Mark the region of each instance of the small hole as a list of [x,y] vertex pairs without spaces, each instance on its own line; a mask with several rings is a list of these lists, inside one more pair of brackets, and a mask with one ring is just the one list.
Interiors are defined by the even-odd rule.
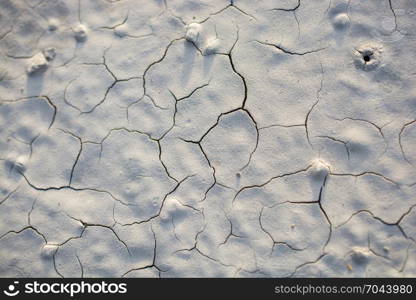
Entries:
[[364,55],[363,58],[365,62],[369,62],[371,59],[372,58],[368,55]]

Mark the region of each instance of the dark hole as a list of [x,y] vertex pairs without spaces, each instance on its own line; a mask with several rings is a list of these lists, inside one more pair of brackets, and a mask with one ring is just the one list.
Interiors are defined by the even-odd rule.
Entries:
[[371,59],[372,58],[368,55],[364,55],[363,59],[364,59],[365,62],[369,62]]

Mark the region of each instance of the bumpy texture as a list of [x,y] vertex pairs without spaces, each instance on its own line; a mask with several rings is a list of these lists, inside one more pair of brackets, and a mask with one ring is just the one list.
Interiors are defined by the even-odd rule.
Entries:
[[107,0],[0,0],[0,276],[83,277],[153,277],[416,276],[416,94],[414,49],[416,45],[416,2],[412,0],[283,0],[279,1]]

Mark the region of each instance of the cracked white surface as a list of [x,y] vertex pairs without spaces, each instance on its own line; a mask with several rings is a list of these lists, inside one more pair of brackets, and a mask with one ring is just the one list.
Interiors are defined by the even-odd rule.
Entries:
[[356,0],[214,1],[168,0],[137,1],[133,0],[110,1],[106,0],[54,1],[2,0],[0,6],[0,275],[6,277],[313,277],[416,276],[416,102],[414,49],[416,41],[416,4],[410,0],[360,1]]

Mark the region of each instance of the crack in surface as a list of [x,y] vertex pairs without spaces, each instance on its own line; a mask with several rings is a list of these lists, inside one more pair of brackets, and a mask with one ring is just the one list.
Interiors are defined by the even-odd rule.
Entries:
[[291,50],[288,49],[280,45],[266,42],[261,41],[257,40],[253,40],[253,42],[254,42],[267,46],[273,47],[277,49],[286,54],[297,56],[301,56],[315,53],[320,52],[327,49],[328,47],[319,48],[305,51],[303,52],[299,52]]
[[265,182],[261,184],[257,184],[243,187],[239,190],[238,190],[233,199],[232,203],[234,204],[235,201],[239,194],[243,192],[243,191],[247,189],[258,188],[262,187],[266,185],[275,179],[282,178],[293,175],[298,174],[303,172],[307,172],[312,166],[313,165],[308,165],[306,168],[291,172],[282,174],[275,176],[272,177]]
[[294,7],[290,8],[274,8],[269,10],[274,11],[278,11],[293,12],[297,10],[300,6],[302,1],[298,0],[298,2]]
[[22,101],[33,99],[41,99],[45,100],[48,104],[48,105],[52,107],[53,111],[53,115],[50,123],[48,128],[49,130],[52,126],[54,124],[57,113],[57,106],[52,102],[50,97],[46,95],[38,95],[40,96],[35,96],[23,97],[11,100],[1,100],[0,102],[0,106],[9,103],[13,103],[17,102]]
[[320,96],[320,94],[323,88],[324,76],[324,71],[322,63],[320,63],[321,69],[321,77],[320,86],[317,92],[316,93],[316,102],[312,105],[310,109],[306,115],[304,124],[305,128],[307,141],[311,148],[313,148],[313,147],[310,141],[310,138],[308,126],[309,117],[312,112],[314,109],[319,103],[321,99]]
[[[49,235],[39,232],[36,227],[33,227],[31,223],[31,216],[35,215],[34,210],[39,208],[36,206],[37,198],[32,203],[31,207],[28,204],[27,222],[29,225],[18,231],[14,230],[5,233],[5,235],[0,236],[0,239],[11,233],[18,234],[25,230],[33,230],[37,235],[41,236],[47,245],[56,246],[56,249],[53,254],[53,261],[57,276],[63,277],[61,273],[66,274],[63,269],[60,271],[61,265],[56,266],[55,257],[60,249],[64,245],[73,239],[81,239],[87,227],[91,226],[98,226],[112,230],[119,242],[122,243],[130,255],[129,246],[119,239],[114,228],[116,225],[127,226],[149,222],[154,237],[153,259],[151,264],[149,262],[143,266],[136,266],[136,268],[128,270],[123,275],[123,277],[129,275],[131,272],[149,269],[156,273],[156,270],[160,278],[162,272],[174,271],[174,268],[170,268],[168,266],[162,270],[157,265],[156,259],[158,255],[164,255],[159,249],[163,249],[163,247],[170,247],[156,240],[156,234],[152,227],[165,217],[160,215],[164,210],[166,201],[170,201],[169,197],[174,194],[185,181],[192,177],[200,175],[198,171],[194,171],[194,168],[191,175],[176,175],[175,165],[173,168],[175,171],[170,170],[171,166],[169,163],[167,165],[163,159],[165,157],[165,151],[169,151],[170,149],[162,149],[162,141],[166,141],[167,139],[164,139],[169,133],[174,133],[168,137],[172,137],[181,141],[194,144],[199,148],[195,151],[198,152],[198,157],[202,160],[205,168],[203,174],[203,186],[202,189],[198,189],[198,198],[203,198],[196,203],[195,206],[182,201],[175,199],[181,205],[193,211],[202,214],[204,222],[202,230],[198,231],[194,237],[194,246],[189,249],[181,249],[177,251],[193,251],[198,253],[199,258],[204,257],[217,263],[225,267],[235,268],[234,276],[238,276],[238,273],[243,271],[250,274],[262,274],[266,276],[275,274],[275,270],[271,271],[271,274],[264,273],[263,267],[258,267],[257,256],[258,253],[254,249],[250,240],[247,241],[243,240],[240,241],[247,245],[253,253],[253,258],[250,258],[250,263],[254,262],[255,267],[248,270],[243,267],[233,265],[232,263],[225,263],[217,258],[217,254],[208,250],[200,245],[206,242],[205,239],[210,237],[211,232],[206,232],[207,224],[204,213],[204,209],[210,208],[212,194],[215,202],[215,197],[217,197],[215,187],[223,187],[229,189],[234,192],[228,197],[225,196],[223,205],[228,207],[228,205],[231,204],[231,210],[240,193],[248,189],[260,188],[272,182],[274,179],[286,178],[281,181],[292,181],[292,178],[286,178],[286,177],[304,172],[308,172],[312,165],[296,171],[291,170],[285,166],[275,171],[278,175],[269,178],[270,176],[267,176],[265,181],[258,183],[258,178],[249,178],[251,169],[245,170],[252,163],[252,158],[255,157],[257,164],[257,155],[255,156],[259,146],[259,135],[261,130],[275,127],[277,129],[280,128],[305,127],[306,136],[308,143],[312,150],[317,150],[312,148],[312,138],[326,139],[344,145],[348,157],[350,159],[350,142],[337,137],[333,132],[325,133],[317,136],[313,136],[310,126],[311,122],[319,122],[320,113],[317,118],[310,118],[311,114],[318,108],[323,110],[327,109],[320,102],[324,84],[324,70],[321,62],[321,80],[319,90],[316,92],[316,101],[312,99],[314,102],[308,111],[302,124],[274,124],[261,127],[247,108],[247,100],[248,100],[248,84],[250,83],[251,88],[250,74],[245,72],[244,61],[240,62],[240,57],[235,54],[238,50],[238,54],[242,51],[246,50],[244,44],[252,33],[250,30],[247,30],[247,25],[253,25],[260,27],[265,24],[261,24],[260,21],[264,21],[262,18],[257,19],[257,13],[264,13],[265,11],[281,11],[283,16],[288,17],[292,27],[296,26],[290,16],[285,14],[285,13],[293,14],[297,24],[298,29],[298,41],[301,33],[300,22],[299,21],[305,21],[298,18],[297,14],[302,6],[302,12],[304,7],[304,2],[301,3],[301,0],[298,0],[293,7],[276,7],[269,10],[262,10],[259,3],[259,8],[254,7],[253,11],[256,15],[253,15],[241,9],[234,2],[236,1],[230,0],[228,5],[214,12],[213,6],[208,4],[201,4],[201,6],[206,6],[204,9],[208,9],[203,12],[199,12],[197,7],[195,11],[194,21],[201,17],[209,16],[205,18],[199,24],[202,24],[211,19],[215,30],[216,37],[218,38],[217,25],[219,24],[215,24],[218,21],[214,18],[211,19],[211,17],[219,15],[228,10],[234,10],[235,14],[229,14],[233,16],[237,16],[239,19],[231,20],[230,16],[229,31],[230,35],[226,38],[229,39],[226,42],[233,42],[228,53],[214,52],[211,58],[217,55],[227,56],[227,59],[224,61],[227,67],[227,72],[232,72],[231,75],[236,75],[236,76],[232,76],[232,83],[225,82],[224,85],[233,84],[238,81],[240,92],[244,89],[244,96],[242,97],[241,106],[232,108],[229,111],[221,112],[219,115],[216,115],[217,118],[214,124],[201,124],[210,128],[205,131],[205,127],[201,137],[196,140],[190,140],[183,138],[180,132],[177,137],[176,129],[180,130],[181,126],[176,123],[179,102],[200,97],[199,92],[210,85],[211,81],[216,78],[211,77],[207,82],[201,82],[186,95],[179,94],[180,92],[175,90],[175,93],[168,89],[169,83],[166,84],[166,88],[159,91],[154,92],[153,89],[149,87],[149,82],[153,81],[149,79],[154,66],[161,64],[161,66],[166,67],[164,63],[167,59],[165,59],[168,56],[170,47],[180,41],[186,39],[183,36],[176,39],[172,39],[174,36],[181,36],[182,33],[179,27],[182,25],[186,26],[184,12],[179,8],[179,15],[175,15],[175,12],[169,8],[166,0],[161,0],[156,7],[157,15],[152,17],[151,22],[152,33],[137,36],[129,34],[129,30],[118,32],[118,27],[127,24],[129,18],[129,12],[126,13],[123,11],[123,14],[115,14],[121,16],[116,18],[119,20],[114,23],[111,21],[112,25],[101,22],[99,26],[94,28],[94,25],[90,24],[90,17],[86,15],[85,9],[91,10],[92,8],[82,6],[81,0],[78,0],[75,14],[77,14],[79,24],[84,24],[88,29],[88,25],[92,25],[88,33],[94,37],[94,35],[103,34],[106,38],[108,35],[111,39],[117,42],[121,41],[122,38],[143,38],[152,36],[156,39],[159,38],[158,25],[153,26],[156,20],[158,22],[166,17],[171,24],[169,26],[173,25],[179,28],[172,29],[172,34],[169,32],[170,28],[166,27],[166,34],[162,36],[165,40],[163,45],[156,50],[161,52],[158,54],[157,52],[154,60],[147,61],[142,76],[129,77],[129,78],[117,78],[114,72],[109,68],[112,64],[108,65],[106,59],[106,53],[111,46],[105,49],[102,56],[102,62],[83,62],[80,65],[96,65],[96,66],[103,66],[103,74],[107,73],[112,78],[112,83],[101,90],[104,93],[103,98],[99,97],[100,99],[93,99],[94,103],[88,110],[83,110],[81,105],[75,105],[66,98],[67,95],[67,90],[74,81],[82,77],[77,77],[66,82],[62,82],[62,89],[64,93],[63,101],[60,99],[57,107],[48,96],[32,96],[30,97],[16,99],[16,100],[0,100],[0,106],[9,102],[14,102],[19,100],[27,100],[32,98],[41,98],[41,100],[48,102],[48,105],[53,109],[53,116],[48,129],[54,128],[55,118],[59,112],[59,118],[60,126],[71,124],[71,129],[78,134],[73,133],[65,128],[55,128],[74,137],[80,144],[71,168],[67,186],[65,181],[63,186],[46,186],[46,187],[37,186],[31,183],[30,178],[27,178],[24,172],[13,166],[6,175],[10,177],[13,176],[12,171],[20,172],[21,178],[18,176],[18,179],[23,179],[23,184],[26,183],[33,193],[35,191],[46,192],[49,191],[71,190],[71,191],[92,191],[92,192],[104,193],[110,196],[113,201],[111,224],[93,224],[84,222],[84,220],[75,219],[64,211],[61,211],[70,218],[82,224],[82,232],[78,235],[69,237],[64,241],[60,241],[59,244],[47,243],[46,236]],[[112,132],[122,130],[130,133],[144,134],[150,141],[158,145],[158,159],[168,178],[167,180],[174,185],[174,189],[170,188],[170,191],[162,196],[158,197],[158,201],[161,200],[161,203],[157,203],[157,214],[149,216],[147,214],[145,220],[141,220],[140,218],[134,218],[131,220],[136,222],[125,224],[119,222],[123,222],[123,216],[116,220],[116,205],[120,205],[129,206],[132,210],[140,210],[138,205],[130,204],[118,199],[111,194],[111,192],[94,188],[77,188],[72,186],[78,170],[78,163],[85,150],[84,144],[99,145],[99,163],[102,164],[107,163],[103,160],[101,160],[104,151],[104,143],[111,134]],[[238,191],[237,188],[229,187],[227,184],[233,185],[230,183],[228,179],[219,179],[225,182],[217,182],[218,171],[220,170],[220,167],[217,167],[217,163],[209,159],[210,158],[207,154],[211,154],[204,149],[204,145],[202,144],[208,134],[213,134],[213,129],[216,128],[219,123],[222,120],[222,117],[238,111],[245,111],[253,123],[253,127],[256,129],[255,144],[250,142],[250,146],[246,152],[251,152],[246,162],[244,157],[244,165],[239,169],[239,171],[247,170],[247,175],[249,176],[244,178],[244,180],[248,179],[246,186],[239,187]],[[329,225],[329,235],[323,248],[323,252],[316,260],[308,261],[296,266],[290,276],[294,276],[299,269],[307,265],[318,263],[327,253],[325,252],[326,247],[332,238],[333,233],[333,225],[335,229],[347,223],[356,215],[361,213],[371,215],[375,219],[386,225],[394,226],[398,228],[402,234],[410,242],[406,253],[406,257],[400,267],[399,272],[402,272],[405,268],[410,255],[410,245],[412,242],[416,243],[412,237],[408,237],[401,226],[401,223],[413,210],[416,204],[409,207],[405,207],[407,209],[396,221],[388,223],[380,217],[377,216],[371,210],[360,210],[356,211],[343,223],[336,226],[332,224],[330,218],[328,217],[329,215],[332,215],[332,211],[328,211],[330,213],[328,216],[320,201],[325,197],[325,189],[326,181],[330,176],[358,178],[365,175],[377,176],[392,185],[391,188],[401,189],[402,187],[412,187],[416,185],[416,182],[411,184],[402,184],[395,174],[391,179],[383,174],[383,170],[381,173],[378,172],[364,171],[359,173],[353,168],[352,171],[348,170],[348,172],[342,169],[338,172],[332,171],[329,165],[329,172],[326,176],[321,186],[316,186],[316,188],[319,188],[319,195],[317,195],[317,199],[315,199],[317,191],[313,192],[313,201],[292,201],[292,200],[279,202],[279,205],[284,203],[298,204],[298,205],[318,205],[327,222]],[[135,124],[129,120],[129,109],[141,101],[150,103],[153,105],[153,111],[160,114],[162,110],[166,111],[172,118],[171,122],[169,121],[168,124],[171,127],[161,130],[161,135],[159,133],[153,134],[152,131],[145,132],[146,131],[137,130]],[[96,114],[90,116],[92,117],[103,118],[103,122],[105,122],[104,118],[101,113],[108,109],[110,112],[114,108],[118,107],[126,114],[127,125],[123,126],[118,126],[126,123],[117,123],[114,127],[107,132],[104,132],[106,135],[101,139],[101,135],[96,142],[94,140],[84,140],[86,137],[84,129],[82,125],[95,126],[100,127],[103,123],[84,124],[85,120],[78,120],[76,118],[85,114],[92,114],[96,108],[105,103],[112,106],[105,106],[105,109],[102,110],[100,109]],[[121,104],[106,102],[108,94],[113,95],[110,92],[117,85],[118,82],[126,81],[131,79],[142,79],[142,83],[140,85],[143,88],[143,93],[140,92],[140,95],[136,95],[131,99],[133,102],[129,102],[124,108]],[[280,43],[269,43],[267,39],[266,41],[254,40],[254,42],[261,44],[266,47],[273,47],[279,53],[285,54],[284,59],[294,56],[294,60],[297,60],[295,57],[317,53],[325,50],[330,47],[318,48],[304,51],[283,47]],[[221,234],[224,234],[224,240],[221,239],[215,250],[225,251],[234,242],[232,237],[237,239],[248,239],[248,237],[234,233],[235,230],[233,222],[223,207],[221,207],[224,210],[225,217],[229,224],[229,228],[227,226],[222,226],[226,228],[221,228],[223,231]],[[263,206],[258,217],[258,223],[265,235],[269,236],[273,243],[271,251],[272,254],[276,246],[283,246],[297,252],[308,249],[297,248],[284,241],[275,241],[271,233],[273,233],[273,230],[271,232],[267,231],[267,226],[263,226],[264,218],[262,219],[264,209],[269,208],[268,206]],[[84,44],[82,42],[74,42],[75,45],[72,58],[63,63],[61,66],[56,66],[56,64],[50,64],[50,68],[55,68],[54,70],[58,71],[56,68],[68,65],[75,58],[82,61],[84,54],[82,48],[87,49],[91,47],[90,41],[94,41],[88,35],[88,43]],[[406,144],[403,141],[405,130],[411,126],[416,120],[413,120],[403,125],[398,136],[398,142],[400,147],[401,155],[406,162],[412,167],[412,163],[411,152],[408,153],[405,152],[407,150],[407,139]],[[390,135],[385,136],[383,128],[385,125],[382,126],[378,125],[378,122],[369,121],[374,119],[359,119],[353,115],[340,119],[329,117],[337,121],[352,120],[352,121],[365,122],[377,129],[386,146],[383,154],[387,152],[388,141],[387,139]],[[34,143],[40,135],[40,133],[30,140],[29,142],[19,138],[20,137],[16,134],[16,136],[12,135],[10,137],[12,147],[16,144],[16,147],[21,147],[25,149],[27,145],[30,148],[29,159],[32,157]],[[7,188],[7,193],[4,192],[2,198],[4,199],[0,200],[0,206],[7,201],[15,200],[16,197],[14,197],[22,184],[18,181],[17,188],[13,181],[12,186],[14,190],[10,191],[12,188]],[[171,226],[169,230],[172,231],[173,228],[173,234],[178,242],[182,236],[182,231],[178,231],[178,224],[175,224],[175,215],[168,216],[168,221],[170,220]],[[33,55],[20,55],[21,53],[6,53],[5,56],[11,58],[16,64],[24,63],[23,59],[31,58]],[[58,111],[62,104],[74,109],[80,114],[72,119],[72,116],[70,116],[66,119],[66,109]],[[36,13],[35,7],[39,7],[40,4],[46,2],[45,0],[38,1],[34,6],[26,3],[35,14],[40,16],[40,22],[50,21],[41,14]],[[88,261],[81,262],[80,258],[76,252],[75,257],[81,273],[81,277],[84,277],[84,266],[88,266],[89,262]],[[3,75],[0,75],[0,81],[5,89],[14,88],[15,86],[13,80],[7,80],[7,86]],[[396,12],[393,7],[392,0],[387,1],[394,18],[395,28],[396,31],[398,28]],[[331,21],[333,17],[332,14],[332,1],[330,0],[324,16]],[[10,36],[10,33],[13,33],[15,23],[0,36],[0,41]],[[37,40],[36,49],[37,52],[25,51],[24,54],[37,53],[39,49],[37,49],[41,45],[39,42],[42,37],[47,37],[45,29]],[[199,48],[201,46],[191,42],[196,47],[195,55],[200,54],[204,60],[207,54]],[[58,26],[59,32],[68,32],[75,31],[67,25],[62,23],[62,27]],[[370,236],[368,236],[368,248],[375,255],[382,258],[387,258],[371,248]],[[257,101],[255,93],[253,96],[250,93],[250,101],[253,101],[253,105],[256,105],[255,101]],[[237,27],[235,41],[232,29],[233,24]],[[115,3],[122,0],[104,0],[104,3]],[[348,1],[346,10],[347,15],[349,14],[351,0]],[[270,17],[279,16],[279,14],[274,15],[268,14],[265,16],[268,22]],[[159,105],[159,102],[163,103],[162,100],[169,100],[168,105]],[[1,160],[7,163],[10,159],[6,156],[3,158],[3,153]],[[227,92],[219,96],[227,101]],[[49,85],[48,88],[48,93],[55,98],[56,93],[52,91],[49,92]],[[200,234],[205,231],[208,236],[204,236],[202,239]],[[26,77],[23,75],[16,77],[19,80]],[[338,171],[338,166],[335,164],[332,167]],[[194,190],[189,191],[189,195],[195,194]],[[143,39],[140,42],[147,43],[149,40]],[[145,118],[138,120],[139,122],[146,122]],[[169,92],[173,99],[170,99],[168,93],[164,94],[164,92]],[[326,230],[326,225],[324,221],[321,222]],[[114,15],[109,16],[111,20],[114,20]],[[115,5],[111,6],[114,10],[118,7]],[[111,31],[118,36],[111,36]],[[181,194],[184,192],[182,188],[178,194]],[[213,86],[209,87],[209,92],[211,92]],[[319,25],[324,26],[324,20]],[[162,98],[168,94],[168,99]],[[328,88],[332,88],[332,84],[329,84]],[[255,116],[258,118],[258,112],[257,110]],[[9,203],[2,208],[9,207]],[[228,17],[228,14],[223,14],[225,17]],[[222,84],[222,82],[218,81],[214,82]],[[184,157],[183,160],[188,160],[187,157]],[[184,178],[176,178],[173,175]],[[188,194],[188,190],[185,190],[185,194]],[[259,121],[263,120],[260,115]],[[152,176],[142,175],[149,178]],[[27,48],[30,49],[31,46],[27,45]],[[114,145],[108,145],[108,147],[113,147]],[[199,154],[202,154],[204,156],[204,159]],[[196,84],[192,83],[192,88]],[[161,119],[166,117],[161,115]],[[136,151],[136,149],[131,149],[131,151]],[[304,154],[300,152],[300,157]],[[192,182],[191,186],[194,186],[194,182]],[[60,69],[59,72],[63,71],[64,69]],[[266,65],[266,68],[269,69],[269,66]],[[319,74],[317,70],[315,75]],[[195,185],[202,184],[198,182]],[[244,24],[241,26],[241,31],[239,25]],[[241,174],[237,173],[240,178]],[[289,250],[282,247],[281,249]],[[72,51],[68,51],[70,55]],[[189,185],[186,186],[187,189],[189,188]],[[152,54],[155,54],[154,49]],[[74,129],[74,126],[79,128]],[[88,130],[93,129],[93,128],[88,128]],[[182,153],[179,153],[178,158]],[[32,159],[37,159],[34,156]],[[8,85],[13,83],[10,87]],[[217,139],[216,136],[212,138]],[[208,165],[209,169],[205,166]],[[103,39],[103,42],[107,42]],[[116,64],[119,62],[116,60]],[[336,79],[330,79],[332,81]],[[96,100],[99,100],[96,104]],[[159,118],[156,121],[159,122]],[[294,133],[290,131],[290,134]],[[397,132],[396,132],[396,138],[397,138]],[[318,154],[320,158],[320,152]],[[6,182],[6,185],[10,183]],[[405,193],[407,190],[403,190]],[[141,198],[139,195],[137,198]],[[269,250],[266,248],[266,252]],[[152,211],[153,214],[156,212]],[[215,74],[213,76],[218,76]],[[225,247],[220,247],[226,245]],[[175,94],[179,95],[178,97]],[[229,242],[229,245],[226,245]],[[186,12],[186,8],[184,10]],[[21,92],[23,94],[23,90]]]
[[399,134],[399,144],[403,158],[406,162],[412,165],[413,165],[409,160],[406,155],[403,147],[402,140],[402,135],[404,131],[405,131],[407,127],[415,123],[416,122],[416,118],[415,120],[405,123],[402,127]]
[[283,245],[294,251],[302,251],[307,249],[305,248],[298,248],[293,246],[286,242],[282,241],[275,241],[273,237],[264,227],[261,220],[264,209],[269,207],[267,207],[263,206],[260,212],[258,220],[261,230],[272,240],[273,244],[269,255],[271,256],[273,253],[274,249],[276,245]]

